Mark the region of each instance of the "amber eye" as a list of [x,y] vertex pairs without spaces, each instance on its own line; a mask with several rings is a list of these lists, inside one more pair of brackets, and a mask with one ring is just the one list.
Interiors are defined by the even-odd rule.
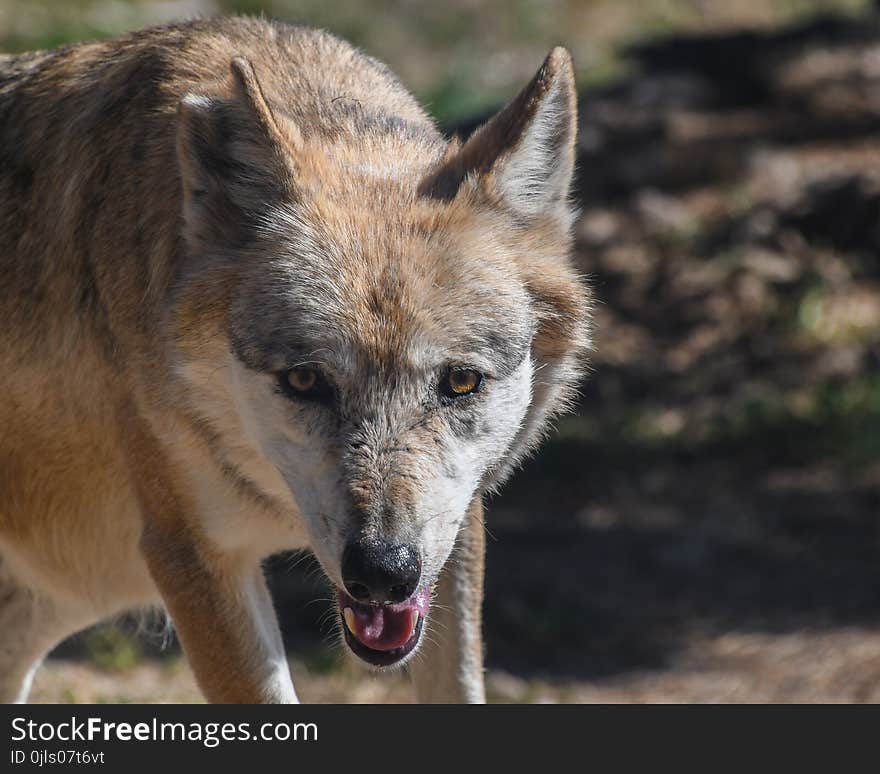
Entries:
[[319,370],[308,366],[302,366],[291,369],[282,375],[282,384],[288,392],[300,397],[318,398],[329,390],[329,386]]
[[311,391],[316,385],[318,381],[318,375],[316,370],[306,367],[301,367],[289,371],[287,375],[287,379],[290,386],[297,392],[306,393]]
[[443,392],[449,397],[454,398],[469,395],[477,391],[481,385],[483,377],[478,371],[472,369],[454,368],[447,372],[442,385]]

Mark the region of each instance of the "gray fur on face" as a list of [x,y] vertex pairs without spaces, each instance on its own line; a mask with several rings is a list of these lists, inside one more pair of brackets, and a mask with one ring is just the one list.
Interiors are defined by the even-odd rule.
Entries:
[[[533,366],[529,353],[532,319],[526,290],[507,276],[492,288],[470,276],[449,294],[419,275],[404,275],[388,267],[375,289],[386,296],[366,305],[352,295],[358,279],[342,274],[359,264],[342,261],[325,252],[319,259],[299,254],[275,259],[268,270],[242,282],[229,337],[236,357],[236,391],[256,424],[252,429],[264,453],[284,477],[308,526],[313,548],[331,579],[341,586],[339,564],[345,541],[360,534],[418,546],[425,580],[430,583],[444,565],[470,501],[504,468],[530,403]],[[278,387],[278,374],[305,363],[320,369],[334,389],[331,401],[319,403],[289,397]],[[467,366],[485,375],[480,392],[451,402],[443,398],[437,385],[449,366]],[[467,256],[448,257],[444,272],[449,277],[466,272]],[[356,321],[350,316],[355,307],[361,315]]]

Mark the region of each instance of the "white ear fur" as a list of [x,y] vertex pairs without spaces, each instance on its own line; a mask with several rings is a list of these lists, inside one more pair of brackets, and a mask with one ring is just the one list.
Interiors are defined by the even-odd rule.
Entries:
[[576,95],[572,62],[566,49],[558,47],[552,50],[533,79],[511,103],[476,131],[462,147],[451,146],[445,158],[420,184],[420,193],[447,199],[455,196],[467,179],[481,180],[512,209],[527,218],[544,213],[568,216],[567,200],[574,167],[577,120]]
[[570,60],[564,50],[556,49],[563,52],[556,57],[563,61],[516,145],[496,161],[493,169],[498,190],[504,200],[517,211],[529,216],[558,207],[566,202],[573,174],[576,127],[576,108]]

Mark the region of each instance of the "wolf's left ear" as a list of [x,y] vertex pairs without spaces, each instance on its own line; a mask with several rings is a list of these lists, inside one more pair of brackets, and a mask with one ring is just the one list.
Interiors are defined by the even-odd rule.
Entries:
[[573,67],[570,54],[565,48],[557,47],[552,50],[533,79],[511,103],[476,131],[461,148],[451,154],[421,183],[420,192],[446,200],[453,198],[465,180],[471,176],[484,181],[512,209],[525,216],[568,212],[567,198],[573,174],[577,126],[577,106]]
[[261,212],[267,206],[292,193],[294,176],[293,156],[302,140],[296,127],[287,121],[278,121],[270,108],[250,62],[242,58],[234,58],[231,63],[233,87],[231,99],[189,94],[181,100],[178,110],[177,151],[183,187],[185,224],[188,239],[192,242],[212,236],[228,240],[234,238],[249,215]]

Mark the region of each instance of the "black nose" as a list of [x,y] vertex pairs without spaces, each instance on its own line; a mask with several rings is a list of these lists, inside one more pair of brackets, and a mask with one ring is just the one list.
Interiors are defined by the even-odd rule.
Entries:
[[421,564],[417,550],[412,545],[394,544],[386,541],[361,539],[349,542],[344,550],[342,560],[342,575],[344,584],[349,594],[357,601],[379,603],[397,603],[408,599],[416,589],[420,578]]

